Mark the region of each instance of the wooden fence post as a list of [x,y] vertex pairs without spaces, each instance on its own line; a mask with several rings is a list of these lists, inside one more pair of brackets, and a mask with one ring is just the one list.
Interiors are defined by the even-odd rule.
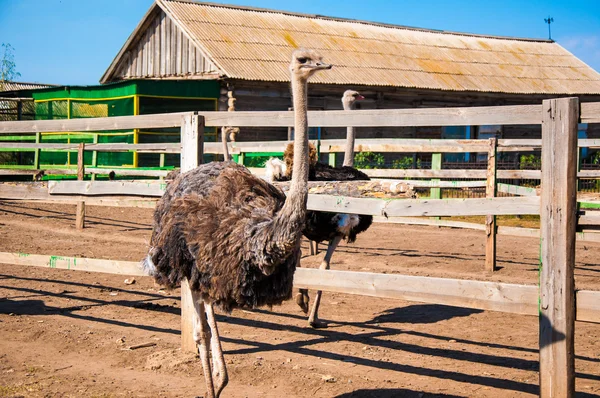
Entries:
[[577,130],[579,111],[578,98],[543,100],[542,117],[542,136],[541,223],[540,316],[539,320],[540,376],[540,398],[554,397],[569,398],[575,396],[574,349],[575,292],[574,287],[575,242],[576,238]]
[[[36,148],[34,154],[34,169],[39,170],[40,166],[40,158],[41,150],[38,148]],[[36,144],[40,144],[41,140],[41,134],[42,133],[39,132],[35,133],[35,142]]]
[[[80,142],[78,147],[77,168],[77,181],[84,181],[85,172],[84,157],[85,144]],[[85,225],[85,203],[86,202],[82,201],[77,202],[76,215],[76,229],[80,230],[84,229]]]
[[[190,113],[182,116],[181,131],[181,174],[193,169],[203,162],[203,151],[204,117],[200,116],[195,113]],[[194,305],[188,280],[184,279],[181,284],[181,330],[182,338],[181,345],[182,351],[197,353],[197,348],[193,334],[193,323]]]
[[[486,236],[487,234],[486,246],[485,269],[492,272],[496,270],[496,236],[497,232],[496,217],[495,215],[486,215]],[[497,191],[496,177],[497,165],[497,138],[489,138],[488,162],[486,184],[486,198],[492,198],[496,197]]]
[[[433,153],[431,163],[431,170],[441,170],[442,166],[442,153]],[[430,199],[442,199],[441,188],[430,188]],[[432,179],[431,182],[440,182],[440,179]],[[432,219],[440,220],[442,217],[432,217]]]
[[[92,162],[91,167],[96,168],[98,163],[98,151],[94,150],[93,152],[92,150]],[[93,136],[93,144],[98,144],[99,139],[99,135],[100,134],[96,133]],[[96,174],[91,174],[91,180],[96,180]]]

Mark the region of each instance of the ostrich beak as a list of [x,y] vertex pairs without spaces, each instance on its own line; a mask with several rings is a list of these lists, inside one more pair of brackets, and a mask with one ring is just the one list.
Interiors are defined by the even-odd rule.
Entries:
[[362,100],[366,98],[365,97],[361,95],[359,95],[355,98],[358,100]]
[[328,69],[332,69],[332,65],[330,64],[326,64],[321,62],[317,62],[314,67],[314,69],[320,70],[324,69],[322,70]]

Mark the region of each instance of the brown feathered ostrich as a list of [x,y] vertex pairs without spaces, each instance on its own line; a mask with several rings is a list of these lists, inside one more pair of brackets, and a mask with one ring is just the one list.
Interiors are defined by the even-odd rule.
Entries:
[[[228,379],[213,309],[215,305],[228,312],[235,308],[253,308],[264,305],[278,304],[291,297],[294,271],[300,259],[300,239],[306,216],[308,169],[307,98],[307,81],[317,70],[330,69],[331,65],[324,64],[320,55],[312,50],[298,50],[293,53],[290,68],[295,117],[295,158],[292,182],[287,198],[279,189],[254,176],[244,167],[232,162],[214,162],[202,165],[178,176],[168,187],[156,208],[149,252],[143,263],[144,268],[160,283],[175,288],[185,277],[189,281],[195,306],[194,323],[194,337],[199,347],[209,398],[218,398]],[[209,349],[213,353],[211,365]]]
[[[339,243],[344,239],[349,243],[354,242],[358,234],[368,229],[372,222],[372,216],[366,215],[347,214],[326,212],[308,211],[303,233],[306,238],[317,243],[324,241],[328,241],[328,247],[323,260],[320,265],[320,269],[329,269],[332,256]],[[349,166],[335,167],[317,161],[316,149],[310,145],[309,181],[340,181],[369,180],[368,176],[362,172]],[[267,162],[266,167],[267,177],[277,181],[286,181],[293,177],[293,168],[295,161],[295,147],[289,144],[284,153],[284,161],[272,159]],[[318,319],[318,310],[322,292],[317,290],[314,303],[308,319],[310,326],[316,328],[326,327],[328,325]],[[357,92],[352,90],[347,90],[342,98],[342,102],[345,110],[354,109],[354,101],[364,98]],[[354,132],[353,128],[348,128],[347,133],[346,153],[344,163],[350,158],[354,158]],[[299,289],[295,299],[297,304],[307,313],[309,309],[309,298],[307,289]]]

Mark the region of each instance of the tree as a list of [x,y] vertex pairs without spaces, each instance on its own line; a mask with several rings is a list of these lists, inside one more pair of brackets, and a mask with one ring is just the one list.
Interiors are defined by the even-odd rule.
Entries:
[[16,69],[16,65],[14,61],[14,49],[10,43],[2,43],[1,47],[2,51],[0,59],[0,90],[4,81],[11,81],[21,76],[21,75]]

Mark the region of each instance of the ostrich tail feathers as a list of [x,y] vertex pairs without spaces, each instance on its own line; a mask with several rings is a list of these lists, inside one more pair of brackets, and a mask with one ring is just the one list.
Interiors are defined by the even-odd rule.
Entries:
[[267,181],[272,182],[280,180],[286,175],[286,171],[287,167],[284,162],[277,158],[271,158],[266,162],[265,167],[265,176]]
[[155,265],[150,254],[149,254],[141,261],[141,265],[143,272],[150,276],[156,276],[157,272],[156,266]]

